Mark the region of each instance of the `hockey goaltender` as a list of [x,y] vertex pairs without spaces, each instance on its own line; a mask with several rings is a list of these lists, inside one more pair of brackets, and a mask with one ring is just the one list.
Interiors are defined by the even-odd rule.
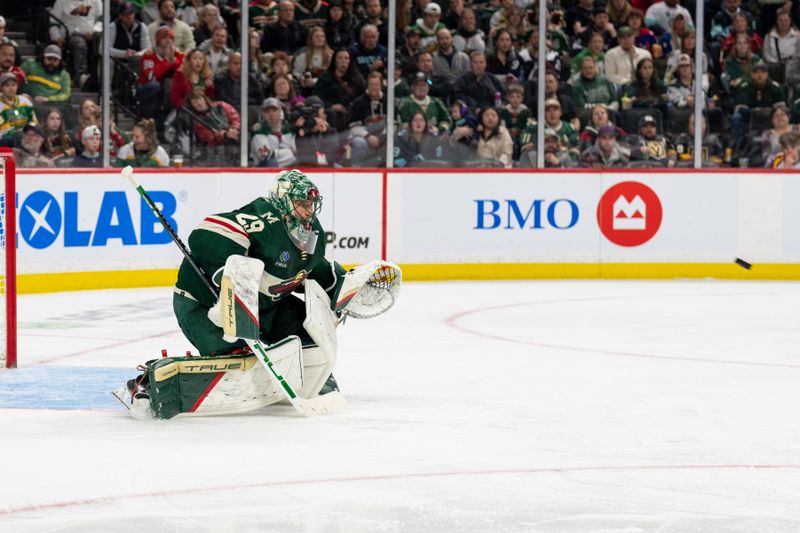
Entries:
[[324,231],[317,217],[324,201],[316,185],[300,170],[280,171],[267,197],[260,197],[235,211],[207,216],[190,234],[187,249],[128,168],[123,170],[185,255],[174,289],[173,308],[180,328],[201,355],[155,359],[139,367],[143,373],[112,393],[135,418],[171,418],[178,415],[213,415],[242,413],[287,399],[301,415],[325,413],[344,404],[332,371],[336,362],[336,329],[346,316],[369,318],[387,311],[394,303],[401,285],[401,270],[394,264],[377,260],[347,272],[339,263],[326,260]]

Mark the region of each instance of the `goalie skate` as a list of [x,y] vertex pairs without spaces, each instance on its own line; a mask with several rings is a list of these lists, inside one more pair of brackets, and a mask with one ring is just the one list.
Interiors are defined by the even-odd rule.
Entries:
[[136,419],[146,419],[155,418],[150,406],[149,397],[140,393],[133,395],[128,384],[112,391],[112,394],[123,406],[130,415]]

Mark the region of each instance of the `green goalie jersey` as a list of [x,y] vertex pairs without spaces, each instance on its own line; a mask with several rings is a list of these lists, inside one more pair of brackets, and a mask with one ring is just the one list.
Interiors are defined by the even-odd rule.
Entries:
[[[261,276],[259,306],[262,311],[272,306],[279,300],[298,288],[306,277],[316,280],[331,296],[344,270],[336,263],[336,271],[324,256],[326,238],[321,224],[315,219],[312,225],[317,237],[313,253],[301,252],[292,241],[278,212],[263,196],[232,212],[208,216],[189,236],[188,243],[194,257],[206,273],[217,281],[228,257],[233,254],[244,255],[262,260],[265,265],[265,273]],[[206,307],[212,307],[216,301],[185,259],[180,266],[176,287],[188,293]]]

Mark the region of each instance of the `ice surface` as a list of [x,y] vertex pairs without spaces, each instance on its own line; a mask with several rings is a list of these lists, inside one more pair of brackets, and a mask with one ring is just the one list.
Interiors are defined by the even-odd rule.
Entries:
[[349,405],[334,414],[304,419],[287,406],[271,407],[250,415],[143,422],[127,417],[108,392],[164,347],[177,356],[189,349],[172,316],[170,289],[121,290],[24,296],[20,300],[20,369],[0,372],[0,532],[21,532],[384,532],[791,532],[800,530],[800,283],[681,281],[649,282],[533,281],[495,282],[406,283],[396,308],[372,321],[349,320],[340,331],[337,378]]

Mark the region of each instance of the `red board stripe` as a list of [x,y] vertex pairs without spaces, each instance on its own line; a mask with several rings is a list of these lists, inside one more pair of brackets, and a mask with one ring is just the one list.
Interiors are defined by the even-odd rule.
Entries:
[[225,372],[220,372],[214,377],[195,402],[190,409],[189,412],[195,412],[199,407],[210,392],[212,390],[225,374]]

